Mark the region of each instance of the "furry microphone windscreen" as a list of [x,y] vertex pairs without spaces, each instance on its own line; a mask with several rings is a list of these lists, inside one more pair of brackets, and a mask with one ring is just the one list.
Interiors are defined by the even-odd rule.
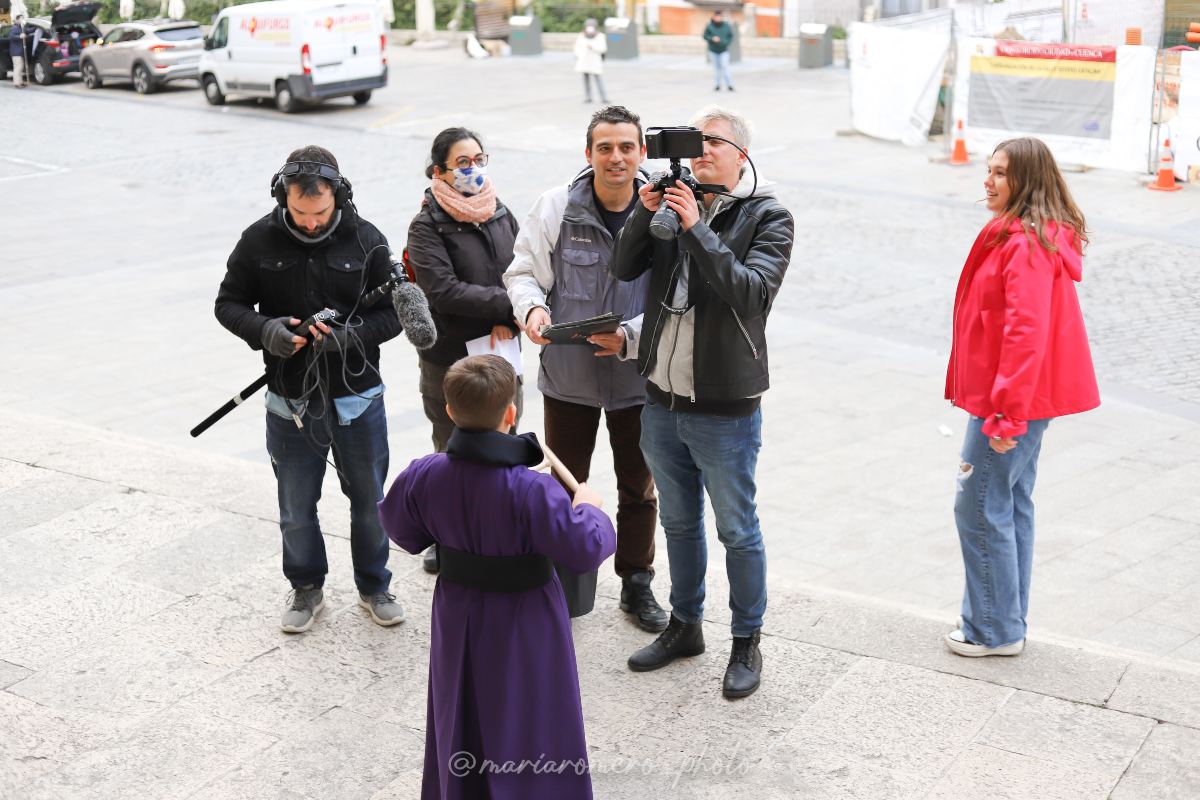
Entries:
[[405,335],[415,348],[422,350],[428,349],[436,343],[437,337],[435,324],[431,316],[427,299],[419,287],[409,282],[402,282],[395,286],[392,292],[392,303]]

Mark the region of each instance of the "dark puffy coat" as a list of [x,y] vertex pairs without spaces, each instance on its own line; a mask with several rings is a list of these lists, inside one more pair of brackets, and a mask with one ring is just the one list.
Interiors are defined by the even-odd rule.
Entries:
[[422,206],[410,224],[407,246],[409,260],[418,284],[428,299],[439,337],[433,348],[419,352],[421,359],[446,367],[468,354],[464,342],[488,335],[494,326],[504,324],[517,333],[512,307],[501,278],[513,257],[513,248],[518,230],[518,221],[500,202],[489,221],[479,224],[457,222],[443,210],[427,188]]
[[[328,387],[332,397],[343,397],[379,385],[379,345],[397,336],[402,329],[390,300],[386,296],[369,308],[359,306],[362,295],[387,281],[390,276],[388,241],[374,225],[359,218],[352,208],[347,208],[331,236],[316,244],[303,244],[284,228],[281,209],[276,209],[247,228],[227,261],[227,271],[216,298],[215,313],[222,325],[247,342],[252,349],[262,350],[261,331],[270,318],[289,316],[302,320],[327,307],[348,315],[353,309],[362,322],[354,328],[364,347],[366,364],[359,349],[351,346],[344,365],[336,350],[328,353]],[[272,392],[296,399],[302,394],[308,346],[288,360],[263,353]],[[277,369],[282,362],[282,381]]]

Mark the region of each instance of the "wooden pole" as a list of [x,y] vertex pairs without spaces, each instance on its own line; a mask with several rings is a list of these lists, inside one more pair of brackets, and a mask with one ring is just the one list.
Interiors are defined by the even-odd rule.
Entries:
[[541,446],[547,461],[553,471],[573,495],[578,489],[579,483],[553,452],[543,442]]

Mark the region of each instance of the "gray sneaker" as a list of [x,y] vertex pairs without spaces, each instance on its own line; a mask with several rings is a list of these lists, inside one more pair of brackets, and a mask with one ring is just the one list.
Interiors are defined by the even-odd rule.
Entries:
[[284,632],[293,633],[307,632],[313,626],[316,615],[324,606],[323,589],[308,586],[293,590],[288,596],[287,605],[281,620],[281,628]]
[[386,592],[379,592],[369,595],[359,594],[359,605],[368,611],[374,622],[382,626],[391,626],[403,622],[405,618],[405,613],[402,607],[396,600],[396,596]]

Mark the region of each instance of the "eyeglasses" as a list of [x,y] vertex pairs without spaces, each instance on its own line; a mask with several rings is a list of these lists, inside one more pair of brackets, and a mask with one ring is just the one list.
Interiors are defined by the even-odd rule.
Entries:
[[[459,158],[453,163],[453,168],[466,169],[473,165],[481,168],[487,166],[489,159],[488,154],[481,153],[474,157],[473,159],[465,156]],[[447,167],[452,166],[448,164]]]

